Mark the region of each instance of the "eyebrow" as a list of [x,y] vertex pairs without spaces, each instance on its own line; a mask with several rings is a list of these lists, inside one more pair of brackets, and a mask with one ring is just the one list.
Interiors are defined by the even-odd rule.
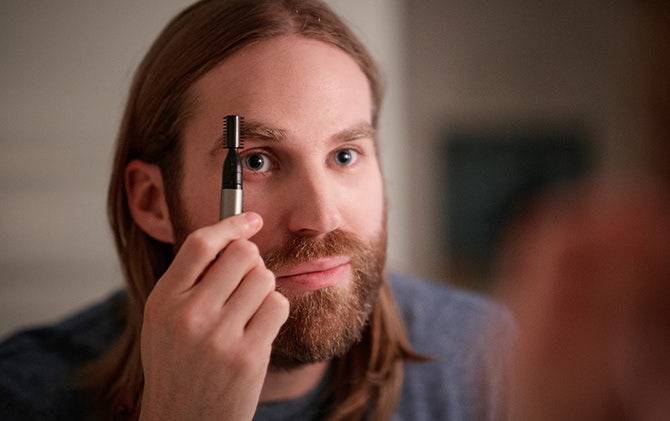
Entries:
[[242,134],[246,140],[251,138],[259,140],[276,141],[284,141],[288,139],[288,135],[285,129],[270,127],[257,121],[251,120],[245,120],[242,126]]
[[350,128],[341,131],[337,133],[333,136],[333,141],[336,143],[341,143],[353,141],[361,139],[369,138],[376,142],[376,131],[372,125],[368,122],[364,122],[356,125]]
[[[287,131],[283,129],[270,127],[257,121],[245,121],[242,127],[244,137],[248,139],[254,139],[264,141],[286,141],[289,137]],[[365,138],[376,139],[376,132],[370,123],[363,122],[342,130],[333,135],[329,140],[334,143],[343,143]]]
[[[272,127],[255,120],[245,120],[242,126],[242,135],[245,140],[252,139],[262,141],[285,141],[289,139],[289,135],[285,129]],[[370,123],[366,122],[362,122],[349,128],[344,129],[336,133],[330,137],[329,142],[336,144],[355,141],[361,139],[371,138],[376,144],[376,131]],[[223,140],[220,137],[215,148],[220,151]]]

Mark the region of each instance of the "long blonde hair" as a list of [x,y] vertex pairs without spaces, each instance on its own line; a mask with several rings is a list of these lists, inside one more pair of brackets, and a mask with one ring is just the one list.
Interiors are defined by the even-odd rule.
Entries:
[[[159,165],[167,192],[178,192],[181,179],[181,152],[180,135],[190,110],[189,92],[192,85],[207,72],[246,45],[286,34],[297,34],[338,46],[355,60],[368,79],[373,103],[372,122],[376,127],[382,98],[382,88],[377,66],[369,54],[338,16],[319,0],[203,0],[189,7],[174,18],[157,38],[140,65],[133,82],[119,133],[108,195],[108,214],[127,285],[128,300],[124,330],[113,348],[90,366],[89,378],[97,392],[103,413],[134,419],[139,415],[143,381],[139,346],[144,304],[156,281],[164,273],[174,256],[173,246],[152,239],[140,229],[130,214],[124,186],[124,170],[129,160],[138,159]],[[332,405],[329,418],[334,420],[361,419],[369,412],[374,419],[388,419],[396,404],[401,389],[403,361],[420,359],[412,351],[407,341],[403,322],[395,306],[388,282],[384,280],[363,341],[355,345],[347,355],[338,361],[330,398]],[[167,195],[168,206],[178,209],[176,195]]]

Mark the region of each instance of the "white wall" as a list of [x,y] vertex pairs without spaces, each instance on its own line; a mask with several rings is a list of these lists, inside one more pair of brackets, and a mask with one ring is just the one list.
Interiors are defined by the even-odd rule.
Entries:
[[188,2],[182,0],[143,2],[88,2],[69,0],[54,2],[12,0],[0,2],[0,52],[2,56],[0,83],[3,98],[0,104],[0,231],[0,334],[15,326],[48,320],[63,315],[76,306],[102,296],[120,285],[120,277],[106,220],[105,197],[113,144],[124,100],[133,70],[152,39],[167,19]]
[[[113,145],[123,105],[133,72],[150,43],[170,17],[192,1],[183,0],[103,1],[62,0],[51,2],[32,0],[5,0],[0,3],[0,90],[3,98],[0,104],[0,303],[0,337],[18,326],[53,320],[92,300],[102,297],[122,284],[106,219],[105,198]],[[377,1],[332,0],[333,4],[358,31],[391,76],[390,97],[398,103],[403,99],[399,87],[402,33],[397,31],[400,1]],[[392,237],[402,237],[404,231],[398,222],[403,211],[399,197],[403,179],[391,176],[390,182]],[[382,121],[382,136],[390,142],[401,137],[400,105],[389,105]],[[402,241],[392,241],[391,262],[403,266]],[[401,148],[385,148],[390,153],[384,156],[384,165],[390,168]]]

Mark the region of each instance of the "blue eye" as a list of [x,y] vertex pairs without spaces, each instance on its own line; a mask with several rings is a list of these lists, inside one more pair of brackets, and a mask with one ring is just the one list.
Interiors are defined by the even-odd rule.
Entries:
[[358,158],[358,152],[352,149],[343,149],[335,152],[335,163],[339,166],[349,166],[356,162]]
[[272,167],[272,163],[270,159],[267,155],[256,153],[247,155],[243,159],[243,164],[245,168],[253,172],[258,172],[260,173],[269,171]]

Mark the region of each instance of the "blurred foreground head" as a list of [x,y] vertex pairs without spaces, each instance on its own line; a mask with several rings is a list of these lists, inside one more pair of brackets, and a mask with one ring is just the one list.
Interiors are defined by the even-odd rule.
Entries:
[[501,252],[498,276],[501,281],[503,298],[507,301],[518,319],[522,334],[514,362],[516,381],[515,420],[666,420],[670,409],[670,218],[670,194],[664,185],[647,178],[629,180],[599,180],[577,188],[550,195],[529,208],[510,229]]

